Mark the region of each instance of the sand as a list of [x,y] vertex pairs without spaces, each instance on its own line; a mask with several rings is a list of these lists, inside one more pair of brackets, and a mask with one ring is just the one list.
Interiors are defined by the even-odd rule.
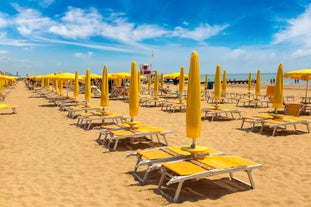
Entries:
[[[127,154],[135,150],[135,146],[123,147],[114,152],[110,152],[94,140],[98,137],[98,130],[94,129],[87,131],[75,126],[76,120],[67,118],[65,112],[61,112],[44,98],[35,98],[33,91],[26,89],[24,82],[19,82],[6,98],[6,103],[14,103],[20,106],[17,110],[17,114],[0,114],[0,207],[16,207],[51,206],[55,207],[102,206],[191,206],[202,207],[211,206],[215,207],[234,206],[311,206],[311,161],[310,157],[311,147],[311,135],[306,133],[281,132],[274,137],[262,134],[239,130],[242,120],[218,121],[203,121],[201,137],[197,142],[202,145],[207,145],[229,154],[238,155],[262,164],[262,168],[252,171],[256,189],[252,190],[245,186],[228,180],[226,175],[217,176],[186,184],[183,189],[180,198],[181,203],[171,203],[157,192],[157,185],[158,177],[145,186],[138,185],[131,173],[136,162],[136,158],[124,158]],[[168,137],[169,145],[177,145],[190,144],[191,140],[185,137],[185,113],[170,113],[161,111],[159,107],[146,108],[142,107],[136,120],[173,131]],[[128,115],[128,105],[120,100],[110,101],[109,110]],[[304,87],[288,86],[285,90],[285,95],[294,95],[297,101],[304,93]],[[271,111],[271,108],[252,108],[238,107],[243,110],[243,115],[250,114],[256,114],[260,111]],[[229,92],[245,92],[246,86],[232,86],[227,87]],[[99,105],[99,99],[93,98],[92,103]],[[304,118],[311,119],[311,115]]]

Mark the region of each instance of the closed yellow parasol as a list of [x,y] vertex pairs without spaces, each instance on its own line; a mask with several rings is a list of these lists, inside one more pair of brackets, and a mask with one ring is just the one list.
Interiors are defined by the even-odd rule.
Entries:
[[255,94],[256,96],[260,96],[261,84],[261,74],[260,69],[258,69],[256,79],[256,83]]
[[138,115],[139,103],[138,85],[137,80],[137,73],[136,62],[134,61],[132,61],[131,66],[131,74],[129,90],[129,115],[131,116],[131,120],[133,123],[133,117]]
[[109,104],[109,95],[108,78],[108,70],[106,64],[103,69],[102,80],[101,93],[100,106],[101,106],[105,109]]
[[91,99],[91,84],[90,73],[90,69],[88,69],[86,70],[85,83],[85,100],[88,101]]
[[219,63],[216,68],[216,70],[214,82],[215,86],[214,84],[214,98],[217,102],[221,97],[221,77],[220,79],[221,69]]
[[200,137],[201,131],[201,101],[200,78],[200,72],[199,59],[198,55],[196,51],[193,51],[191,55],[190,65],[189,72],[188,88],[187,93],[187,98],[186,121],[186,134],[188,138],[192,138],[192,143],[191,148],[195,148],[196,146],[196,139]]
[[227,88],[227,79],[226,70],[224,70],[223,74],[222,89],[222,93],[225,93]]
[[184,82],[185,78],[184,67],[182,66],[180,70],[179,82],[179,86],[178,95],[181,96],[183,95],[184,91]]
[[79,92],[79,79],[78,70],[75,71],[74,87],[74,98],[76,102],[78,100]]
[[248,80],[248,92],[250,93],[252,89],[252,75],[253,74],[249,73]]
[[277,109],[278,108],[283,108],[283,66],[284,65],[280,64],[277,73],[276,80],[276,84],[274,90],[273,107],[273,108]]
[[207,89],[208,87],[208,74],[206,72],[205,78],[205,82],[204,89]]
[[155,70],[155,75],[154,90],[154,96],[157,96],[159,91],[159,81],[158,72],[159,71]]

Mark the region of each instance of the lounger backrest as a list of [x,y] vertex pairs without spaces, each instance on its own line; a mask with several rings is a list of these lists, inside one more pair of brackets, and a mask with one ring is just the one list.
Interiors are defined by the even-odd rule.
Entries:
[[297,102],[297,104],[293,103],[294,104],[287,104],[285,105],[285,109],[284,114],[287,115],[299,116],[302,109],[303,104],[302,106],[302,104],[298,104]]
[[273,98],[274,94],[274,90],[275,86],[273,85],[268,85],[266,91],[266,96],[272,96]]

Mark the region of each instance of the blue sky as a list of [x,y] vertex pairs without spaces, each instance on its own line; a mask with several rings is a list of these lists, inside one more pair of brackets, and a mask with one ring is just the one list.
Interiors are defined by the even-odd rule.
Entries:
[[81,73],[85,73],[86,68],[90,68],[92,73],[101,74],[104,65],[108,65],[108,72],[130,71],[131,60],[135,60],[137,64],[146,63],[153,63],[154,68],[163,73],[178,72],[183,65],[188,72],[190,55],[193,50],[198,51],[200,63],[201,73],[214,74],[217,63],[230,74],[256,72],[259,67],[262,72],[276,72],[278,65],[282,62],[285,71],[311,67],[311,4],[309,0],[164,0],[90,0],[86,1],[68,0],[1,0],[0,13],[0,70],[13,73],[19,72],[22,76],[60,72],[73,72],[77,69]]

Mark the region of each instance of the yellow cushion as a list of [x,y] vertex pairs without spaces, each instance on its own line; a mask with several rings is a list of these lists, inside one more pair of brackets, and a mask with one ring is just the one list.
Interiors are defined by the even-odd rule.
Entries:
[[183,176],[193,174],[204,172],[207,170],[203,168],[202,168],[195,164],[188,161],[181,161],[181,162],[163,163],[162,165],[168,169],[174,172],[179,175]]
[[147,159],[150,160],[152,160],[164,158],[168,158],[172,156],[168,153],[167,153],[160,149],[156,150],[148,151],[144,151],[140,150],[136,152],[141,155]]

